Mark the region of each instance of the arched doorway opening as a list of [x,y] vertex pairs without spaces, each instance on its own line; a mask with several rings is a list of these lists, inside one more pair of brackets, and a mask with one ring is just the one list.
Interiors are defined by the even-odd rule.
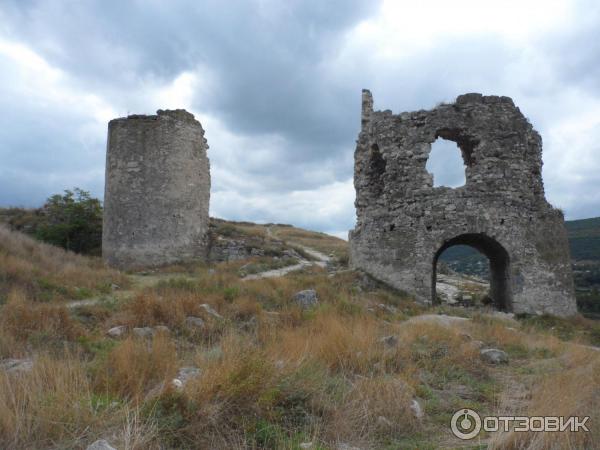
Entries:
[[510,259],[508,253],[501,244],[494,239],[484,234],[476,233],[469,233],[460,235],[444,242],[435,254],[433,259],[432,282],[432,303],[435,304],[439,303],[436,290],[438,263],[439,258],[442,253],[450,247],[462,245],[472,247],[485,256],[486,256],[489,262],[489,279],[490,283],[489,296],[495,308],[501,311],[512,312],[512,295],[510,285]]

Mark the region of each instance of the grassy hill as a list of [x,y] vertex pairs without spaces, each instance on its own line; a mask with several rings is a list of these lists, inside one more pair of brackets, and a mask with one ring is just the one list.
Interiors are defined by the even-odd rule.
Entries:
[[[344,267],[346,243],[336,238],[288,226],[214,221],[212,229],[218,241],[232,239],[254,248],[253,256],[221,262],[178,265],[136,273],[122,273],[104,269],[97,259],[76,255],[38,243],[17,232],[0,229],[0,291],[7,293],[0,305],[0,448],[84,448],[98,439],[107,439],[116,449],[350,449],[428,449],[464,447],[464,443],[451,435],[449,421],[455,411],[468,406],[487,416],[501,410],[510,415],[592,415],[600,409],[600,352],[580,344],[600,344],[599,324],[582,318],[562,320],[545,317],[514,320],[502,315],[454,307],[423,308],[399,292],[392,291]],[[600,448],[600,430],[593,426],[590,433],[510,433],[482,435],[478,448]],[[281,277],[245,280],[249,267],[281,267],[283,257],[306,261],[315,250],[335,255],[327,267],[306,262],[302,268]],[[480,358],[480,348],[497,348],[508,353],[508,364],[490,365]],[[305,308],[294,299],[299,290],[314,289],[318,300]],[[40,279],[50,279],[61,295],[38,295]],[[82,301],[79,288],[88,287],[90,298]],[[108,290],[97,287],[106,283],[115,284]]]
[[600,261],[600,217],[594,218],[570,221],[566,221],[565,224],[568,232],[571,255],[572,259],[576,261]]

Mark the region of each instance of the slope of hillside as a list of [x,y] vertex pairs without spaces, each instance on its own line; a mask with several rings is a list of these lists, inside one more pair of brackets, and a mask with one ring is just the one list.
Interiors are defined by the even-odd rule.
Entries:
[[[344,267],[344,240],[287,226],[213,221],[212,232],[224,262],[188,264],[129,274],[106,271],[93,259],[74,256],[40,244],[14,232],[3,231],[0,237],[3,258],[27,262],[29,269],[59,282],[66,267],[73,264],[99,280],[121,277],[123,287],[94,295],[89,302],[39,301],[17,285],[12,285],[6,304],[0,305],[0,448],[83,448],[102,438],[118,449],[389,449],[459,448],[465,444],[450,433],[450,418],[459,409],[469,407],[484,415],[502,412],[508,415],[590,415],[599,410],[600,352],[588,346],[600,344],[600,329],[596,323],[580,318],[569,320],[546,318],[516,319],[490,311],[449,307],[423,308],[401,293],[390,290]],[[599,428],[587,433],[521,433],[481,434],[478,448],[600,448]],[[253,279],[247,274],[295,264],[297,260],[314,261],[279,277]],[[506,361],[492,365],[482,351],[491,347],[505,352]],[[326,264],[312,255],[332,254]],[[66,287],[73,286],[71,278],[65,277]]]
[[87,258],[47,244],[41,243],[24,234],[10,230],[0,223],[0,303],[4,302],[11,291],[20,291],[33,301],[43,302],[55,300],[64,300],[87,297],[91,295],[110,292],[113,285],[124,286],[128,280],[120,273],[104,268],[99,258]]
[[565,222],[569,237],[569,241],[572,259],[576,261],[600,261],[600,218],[594,218],[570,221]]

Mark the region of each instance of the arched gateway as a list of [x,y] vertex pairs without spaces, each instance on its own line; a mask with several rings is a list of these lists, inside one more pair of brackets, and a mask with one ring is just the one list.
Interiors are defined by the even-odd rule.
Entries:
[[[510,98],[472,94],[460,95],[454,104],[443,104],[430,111],[407,112],[395,115],[390,111],[374,111],[370,91],[363,92],[362,126],[355,154],[355,175],[357,226],[350,234],[352,265],[393,286],[411,293],[422,303],[431,303],[435,298],[436,264],[441,252],[454,245],[470,245],[489,258],[491,277],[491,296],[498,309],[520,313],[571,315],[576,312],[568,243],[562,214],[545,200],[542,178],[541,138]],[[426,165],[432,144],[439,137],[456,142],[461,151],[465,167],[466,185],[457,188],[433,187],[432,175],[427,172]]]

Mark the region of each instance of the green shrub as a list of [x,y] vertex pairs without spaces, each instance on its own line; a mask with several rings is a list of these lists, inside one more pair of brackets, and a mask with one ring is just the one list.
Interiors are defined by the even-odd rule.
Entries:
[[50,197],[42,209],[40,221],[36,230],[36,237],[45,242],[79,253],[96,254],[100,252],[102,237],[102,208],[100,200],[91,197],[89,193],[76,187],[73,191],[66,189],[64,195],[57,194]]
[[239,287],[235,286],[231,286],[229,287],[225,287],[223,290],[223,295],[225,300],[229,302],[231,302],[240,294],[240,290]]

